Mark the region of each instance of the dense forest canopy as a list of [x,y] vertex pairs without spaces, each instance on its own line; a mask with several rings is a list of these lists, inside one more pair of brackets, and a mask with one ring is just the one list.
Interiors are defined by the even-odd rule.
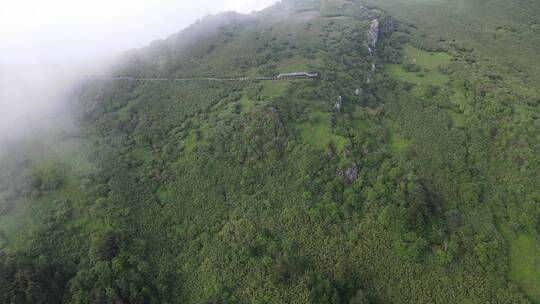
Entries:
[[[125,54],[103,78],[82,80],[71,92],[73,119],[58,119],[37,138],[12,148],[0,161],[0,303],[540,303],[540,57],[540,3],[530,0],[435,0],[284,0],[271,7],[249,15],[229,13],[206,17],[178,34]],[[319,78],[258,81],[250,79],[284,73],[317,71]],[[184,78],[247,77],[242,81],[152,81],[147,78]]]

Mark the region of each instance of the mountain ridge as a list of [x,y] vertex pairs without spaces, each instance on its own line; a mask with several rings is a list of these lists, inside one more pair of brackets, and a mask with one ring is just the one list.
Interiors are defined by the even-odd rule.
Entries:
[[[535,266],[540,212],[537,173],[538,121],[534,119],[534,91],[520,91],[511,74],[502,75],[503,65],[489,66],[488,54],[468,48],[468,39],[434,39],[440,30],[416,19],[426,8],[415,4],[406,9],[411,19],[388,7],[402,3],[397,0],[381,0],[381,9],[368,5],[371,1],[289,0],[248,16],[231,13],[209,17],[168,39],[131,52],[109,72],[114,77],[126,77],[131,80],[90,79],[72,91],[77,128],[58,126],[63,131],[42,139],[55,144],[50,153],[36,156],[23,149],[0,163],[0,300],[5,302],[128,303],[462,303],[466,302],[523,303],[538,301],[538,275],[526,268]],[[255,78],[296,71],[319,71],[321,78],[260,82],[186,82],[146,81],[142,78],[220,77],[226,74]],[[459,10],[445,10],[460,20]],[[441,14],[432,3],[433,15]]]

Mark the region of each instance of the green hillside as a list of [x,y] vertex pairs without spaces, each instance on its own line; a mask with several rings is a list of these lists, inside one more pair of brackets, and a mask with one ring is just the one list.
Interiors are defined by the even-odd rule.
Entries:
[[[285,0],[265,10],[248,15],[229,13],[207,17],[181,32],[141,49],[127,52],[103,79],[88,79],[72,89],[74,121],[59,119],[29,142],[13,147],[0,162],[0,303],[540,303],[539,241],[540,201],[540,111],[539,4],[531,0],[452,1],[448,0]],[[320,78],[259,81],[252,78],[305,71],[320,72]],[[242,81],[154,81],[142,78],[205,78],[249,77]]]

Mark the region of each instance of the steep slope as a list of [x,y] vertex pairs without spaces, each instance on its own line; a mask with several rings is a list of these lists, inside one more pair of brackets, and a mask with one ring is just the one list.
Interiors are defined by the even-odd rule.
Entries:
[[[359,1],[329,0],[289,0],[252,15],[229,13],[203,19],[180,33],[129,53],[106,75],[133,77],[86,80],[74,92],[79,128],[55,136],[55,147],[48,155],[11,154],[12,159],[2,161],[0,190],[4,216],[0,216],[2,259],[0,295],[3,302],[138,303],[522,303],[539,299],[537,271],[525,271],[519,260],[525,257],[534,266],[535,256],[521,248],[536,246],[540,214],[538,186],[538,117],[534,83],[522,89],[516,79],[525,79],[533,71],[508,72],[508,61],[499,60],[490,50],[498,46],[476,50],[473,32],[460,39],[452,32],[420,23],[418,15],[452,11],[457,20],[470,18],[465,2],[455,11],[442,0],[434,2],[416,1],[401,12],[397,0],[376,1],[386,12]],[[299,71],[320,71],[319,79],[221,82],[217,81],[149,81],[135,78],[252,77]],[[500,11],[489,19],[509,16]]]
[[416,45],[428,50],[459,50],[465,60],[455,78],[464,78],[463,85],[475,87],[477,91],[475,98],[450,96],[450,100],[469,116],[466,123],[458,118],[455,122],[465,123],[469,130],[470,138],[468,145],[472,157],[471,167],[474,167],[482,194],[481,199],[494,214],[498,229],[505,237],[510,256],[509,275],[535,302],[540,301],[539,251],[538,232],[538,210],[539,198],[537,190],[540,186],[538,124],[540,59],[537,51],[540,40],[538,29],[540,5],[535,1],[514,1],[500,0],[478,1],[405,1],[395,0],[369,1],[365,3],[379,6],[399,20],[413,25],[419,34],[414,40]]

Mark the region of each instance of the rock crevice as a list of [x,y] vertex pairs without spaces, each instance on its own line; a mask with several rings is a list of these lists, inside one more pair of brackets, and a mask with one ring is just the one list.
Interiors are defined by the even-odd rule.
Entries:
[[369,50],[371,54],[375,49],[377,45],[379,38],[379,31],[380,33],[379,26],[380,24],[379,19],[375,19],[373,20],[372,20],[369,28],[367,32],[367,42],[368,50]]

